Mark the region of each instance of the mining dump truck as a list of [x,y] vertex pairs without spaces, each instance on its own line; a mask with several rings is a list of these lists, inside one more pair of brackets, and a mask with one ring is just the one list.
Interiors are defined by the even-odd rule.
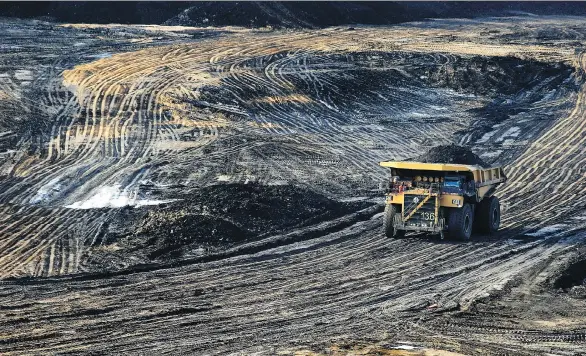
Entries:
[[469,240],[473,230],[492,233],[499,229],[500,221],[500,206],[498,198],[494,194],[497,187],[507,179],[501,167],[491,168],[483,168],[477,165],[387,161],[380,162],[380,166],[391,168],[391,177],[384,185],[386,196],[384,219],[384,232],[388,238],[402,238],[407,231],[438,233],[443,239],[445,234],[452,239]]

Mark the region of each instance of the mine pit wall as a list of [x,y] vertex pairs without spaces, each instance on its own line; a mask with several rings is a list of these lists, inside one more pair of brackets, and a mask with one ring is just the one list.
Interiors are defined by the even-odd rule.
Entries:
[[[189,105],[184,105],[178,110],[174,110],[172,105],[177,99],[173,99],[173,95],[164,93],[159,94],[155,91],[152,95],[159,101],[163,99],[167,100],[159,103],[160,109],[151,108],[147,101],[142,101],[141,105],[132,98],[128,98],[128,88],[132,85],[137,90],[145,90],[140,87],[148,88],[145,83],[131,84],[133,80],[131,76],[128,84],[117,84],[108,88],[105,92],[99,91],[96,97],[91,92],[91,79],[85,77],[93,72],[82,67],[71,73],[65,72],[67,83],[76,83],[78,100],[82,107],[79,112],[80,114],[73,125],[67,127],[57,123],[57,136],[52,139],[48,147],[47,159],[54,160],[64,159],[72,153],[79,154],[84,152],[75,152],[79,150],[92,150],[91,156],[98,160],[109,157],[119,160],[129,161],[123,158],[129,154],[135,155],[142,151],[142,157],[166,151],[159,147],[171,148],[175,145],[186,148],[191,147],[195,149],[214,141],[218,129],[223,130],[214,122],[209,123],[211,130],[207,131],[204,123],[200,127],[200,136],[203,131],[203,136],[209,138],[207,142],[184,141],[184,136],[174,123],[181,123],[181,127],[186,123],[193,122],[193,118],[169,118],[167,114],[157,117],[152,117],[151,111],[157,110],[174,115],[181,115],[180,112],[191,111],[201,111],[201,108],[195,108]],[[312,92],[308,82],[293,77],[290,81],[287,77],[284,82],[292,82],[297,91],[306,92],[311,95],[292,95],[282,97],[292,97],[292,100],[282,100],[280,107],[275,107],[274,102],[267,100],[268,105],[260,104],[251,105],[247,102],[241,102],[240,105],[248,120],[259,124],[263,129],[261,133],[281,132],[286,133],[292,129],[297,130],[308,130],[306,123],[302,123],[305,127],[295,127],[297,119],[292,118],[288,121],[274,122],[277,118],[272,116],[277,115],[283,116],[281,112],[273,112],[277,109],[281,110],[286,109],[295,111],[302,115],[310,115],[311,120],[317,120],[312,115],[312,111],[322,111],[326,109],[328,117],[325,129],[329,126],[339,131],[335,134],[345,138],[345,134],[338,130],[352,127],[352,125],[362,125],[373,122],[365,117],[357,117],[353,113],[366,105],[370,107],[379,108],[381,114],[372,113],[374,117],[384,115],[385,111],[393,108],[381,104],[380,99],[369,96],[364,97],[351,95],[350,99],[341,100],[327,92]],[[353,69],[358,75],[347,81],[331,82],[337,78],[333,77],[325,77],[335,88],[349,91],[344,87],[356,89],[349,84],[358,86],[362,90],[365,85],[372,86],[374,81],[374,89],[379,92],[387,82],[394,80],[397,75],[392,75],[383,80],[383,75],[374,75],[378,70],[369,70],[365,61],[378,62],[383,69],[386,65],[379,51],[367,54],[358,52],[351,55],[353,58],[351,63],[363,68],[357,72]],[[421,78],[426,77],[431,87],[447,87],[465,93],[469,92],[473,94],[483,93],[485,88],[468,88],[459,84],[464,80],[452,79],[457,78],[458,72],[454,73],[454,68],[460,67],[460,60],[456,57],[451,66],[441,65],[437,73],[419,69],[415,71],[412,76]],[[318,62],[325,60],[335,63],[340,60],[328,54],[305,53],[298,59],[288,52],[271,54],[271,60],[267,61],[260,60],[261,65],[269,67],[273,65],[272,58],[293,61],[306,60],[315,57]],[[363,132],[352,129],[352,135],[361,135],[360,144],[374,145],[386,141],[381,137],[377,137],[375,132],[362,128]],[[225,77],[221,86],[228,84],[246,85],[253,89],[248,91],[248,95],[252,94],[251,99],[255,99],[262,94],[260,90],[264,87],[253,86],[241,78]],[[93,71],[102,72],[112,71],[116,73],[116,64],[113,66],[107,63],[117,60],[111,59],[104,59],[95,62],[96,69],[93,63],[89,66]],[[334,113],[317,102],[317,107],[315,100],[324,95],[331,102],[327,104],[335,108],[342,106],[342,113]],[[335,162],[339,162],[340,157],[345,157],[349,164],[356,165],[356,161],[363,157],[352,157],[352,151],[344,154],[337,154],[333,157]],[[401,120],[401,116],[413,110],[418,105],[416,100],[412,105],[407,104],[395,119],[391,118],[391,123]],[[205,86],[197,99],[207,99],[205,92],[210,92],[207,96],[218,98],[213,90],[214,86]],[[467,143],[479,136],[485,128],[475,129],[472,133],[468,132],[464,135]],[[399,57],[399,61],[405,62],[404,55],[410,60],[416,59],[422,54],[401,53],[390,55]],[[322,162],[331,161],[332,153],[327,151],[314,155]],[[146,125],[163,125],[162,129],[150,132],[145,132],[146,127],[141,127],[141,120]],[[230,113],[227,105],[220,105],[219,109],[210,108],[214,114]],[[155,147],[150,147],[141,143],[134,149],[131,142],[144,142],[146,141],[159,141]],[[421,145],[438,140],[437,134],[426,138],[425,132]],[[394,150],[395,154],[406,155],[408,150],[403,151],[402,145],[395,145]],[[164,136],[165,129],[172,131],[179,132],[179,141],[172,134],[168,138]],[[414,131],[408,134],[410,139],[418,140],[422,136],[421,132]],[[125,112],[129,110],[136,113],[134,115],[112,116],[112,112]],[[497,76],[494,80],[499,81],[516,71],[504,70],[504,75]],[[433,130],[437,133],[450,131],[449,127],[439,128],[432,128],[429,124],[429,131]],[[153,77],[162,73],[159,67],[152,69],[149,75]],[[248,70],[251,63],[247,60],[237,64]],[[268,117],[252,114],[259,111],[264,112],[268,111]],[[472,67],[483,67],[478,63],[479,59],[473,59]],[[428,62],[430,55],[423,55],[419,61]],[[272,83],[272,90],[279,89],[281,83]],[[363,103],[358,107],[343,104],[355,102]],[[246,92],[239,92],[239,96],[246,101]],[[198,82],[205,76],[205,71],[199,74]],[[300,158],[304,159],[309,153],[301,152]],[[500,86],[508,88],[513,80]],[[253,152],[253,159],[258,159],[258,152]],[[401,86],[406,79],[399,75]],[[168,87],[166,91],[177,92],[174,88]],[[286,178],[283,171],[277,179]],[[267,172],[261,172],[252,176],[261,176]],[[99,78],[103,74],[94,74],[94,78]],[[227,102],[235,97],[228,97],[224,96]],[[82,197],[78,196],[71,198],[68,202]],[[348,120],[347,116],[354,116],[356,119]],[[370,178],[361,177],[361,183]],[[473,82],[483,82],[477,78],[474,78]],[[421,86],[424,81],[419,80],[417,86]],[[497,118],[494,122],[501,122],[503,118]],[[429,122],[431,118],[425,118],[424,123]],[[318,131],[307,131],[308,134],[313,134]],[[373,168],[359,167],[368,169],[374,173]],[[253,69],[252,73],[256,76],[259,75]],[[264,72],[264,68],[260,66],[259,71]],[[482,123],[483,127],[487,127],[487,123]],[[170,96],[171,101],[164,99]],[[465,123],[469,123],[471,119],[467,119]],[[531,125],[532,129],[539,125]],[[305,142],[306,146],[313,142]],[[448,140],[445,135],[442,140]],[[324,179],[325,182],[334,180]],[[425,106],[432,106],[429,102]],[[296,151],[286,153],[290,155]],[[167,78],[165,73],[162,78]],[[378,159],[381,154],[373,159]],[[469,65],[466,71],[470,71]],[[388,93],[383,94],[389,97]],[[46,156],[41,152],[42,157]],[[365,62],[362,66],[360,62]],[[362,151],[362,155],[367,154]],[[417,117],[412,119],[416,121]],[[295,149],[299,151],[300,147]],[[393,61],[391,57],[391,65]],[[105,67],[100,63],[104,63]],[[91,125],[99,125],[94,127]],[[437,120],[437,117],[432,119]]]
[[517,227],[522,225],[526,228],[551,225],[557,222],[565,222],[581,213],[581,208],[586,202],[585,194],[577,193],[586,191],[586,177],[581,166],[586,158],[586,153],[582,148],[586,143],[586,137],[580,134],[586,127],[586,117],[583,105],[585,86],[584,76],[585,62],[584,52],[579,52],[576,59],[577,66],[573,79],[579,87],[574,105],[568,114],[559,118],[541,130],[542,134],[529,142],[524,151],[512,162],[508,164],[506,172],[509,180],[499,194],[505,198],[506,211],[503,215],[504,226]]
[[[358,74],[349,78],[327,78],[330,87],[335,88],[336,92],[350,93],[349,89],[341,89],[356,86],[364,91],[383,92],[390,105],[369,93],[363,95],[352,92],[350,101],[328,93],[327,88],[317,94],[304,87],[304,83],[290,74],[286,78],[304,98],[315,98],[302,102],[282,102],[280,106],[303,117],[308,116],[307,110],[319,107],[318,97],[332,98],[330,106],[337,108],[337,113],[328,112],[327,120],[332,129],[337,130],[335,134],[349,142],[360,140],[361,154],[369,155],[368,160],[388,159],[389,152],[396,157],[408,157],[430,145],[449,141],[450,133],[456,133],[456,140],[463,144],[470,145],[480,154],[486,153],[489,161],[498,164],[505,164],[514,160],[522,151],[523,147],[573,105],[574,92],[578,89],[572,77],[572,68],[562,63],[553,64],[527,61],[514,58],[455,58],[453,66],[446,69],[442,66],[429,69],[422,63],[429,61],[430,57],[421,54],[368,52],[336,57],[328,54],[322,54],[315,59],[319,61],[329,60],[341,67],[347,65],[350,56],[358,68],[349,72]],[[473,109],[467,109],[455,119],[435,112],[438,116],[405,118],[418,104],[433,112],[433,103],[425,100],[425,96],[435,96],[449,101],[447,95],[437,96],[448,85],[457,90],[452,95],[471,95],[493,91],[489,88],[472,88],[459,85],[462,75],[456,68],[464,67],[464,75],[469,68],[460,64],[467,61],[478,67],[481,60],[493,62],[491,70],[484,78],[473,78],[473,82],[494,81],[506,88],[504,94],[473,100],[478,102]],[[270,113],[271,107],[278,100],[262,101],[254,98],[266,95],[262,89],[232,95],[220,86],[209,90],[202,90],[202,98],[209,100],[221,98],[226,101],[239,99],[252,115],[249,119],[270,121],[271,127],[278,132],[287,133],[287,128],[295,125],[295,120],[285,121],[287,116],[277,118]],[[421,66],[403,75],[367,70],[366,58],[380,64],[381,69],[390,66],[394,56],[406,63],[404,55]],[[323,162],[336,161],[332,169],[340,166],[355,165],[358,158],[350,160],[353,152],[333,154],[325,152],[320,155]],[[418,97],[409,92],[403,92],[401,98],[384,88],[392,82],[426,93]],[[372,185],[376,178],[385,177],[386,171],[377,171],[372,167],[360,167],[367,170],[368,174],[359,185]],[[529,71],[510,78],[518,65],[525,67],[537,67],[536,74]],[[312,186],[334,193],[336,188],[309,178]],[[393,100],[401,101],[400,113],[390,116],[383,113],[393,108]],[[544,110],[542,101],[548,94],[555,103],[554,107]],[[509,68],[496,74],[492,73],[499,62],[510,63]],[[326,125],[312,126],[311,134],[320,133],[329,129]],[[402,136],[395,143],[391,130],[400,128]],[[529,93],[513,95],[520,89],[528,85],[534,89]],[[371,128],[379,125],[385,127],[384,138]],[[288,152],[279,156],[301,158],[305,155]],[[362,107],[368,107],[369,116],[355,114]],[[351,127],[354,137],[346,136],[343,130]],[[454,125],[467,126],[463,131],[454,130]],[[539,110],[539,120],[532,121],[531,117]],[[259,117],[255,116],[256,111],[270,114]],[[511,82],[521,83],[516,90]],[[310,128],[296,127],[297,132]],[[308,64],[313,56],[319,55],[314,53],[307,59]],[[415,125],[419,125],[422,129],[415,131]],[[360,66],[360,57],[366,63]],[[344,190],[340,195],[352,193]],[[374,121],[373,117],[385,117]],[[348,178],[352,174],[341,174]],[[505,83],[502,78],[510,80]]]
[[[325,40],[309,34],[248,35],[251,42],[249,52],[243,55],[237,51],[243,43],[225,39],[153,48],[125,54],[118,54],[76,67],[64,73],[65,83],[78,95],[64,94],[53,85],[47,91],[48,97],[63,98],[58,104],[62,111],[37,128],[43,135],[31,136],[31,141],[50,135],[47,150],[33,149],[38,154],[18,161],[0,201],[46,209],[85,201],[99,195],[103,186],[114,187],[122,182],[120,189],[141,193],[141,182],[154,181],[164,185],[191,182],[196,185],[215,183],[222,176],[229,182],[291,183],[305,186],[333,197],[369,194],[388,173],[370,162],[412,156],[434,144],[451,142],[454,136],[480,153],[501,147],[503,152],[493,162],[513,163],[523,148],[572,105],[577,105],[567,65],[523,60],[497,53],[495,57],[486,57],[457,46],[455,54],[430,53],[430,48],[386,51],[352,48],[355,34],[324,30]],[[511,218],[505,218],[505,226],[531,228],[541,226],[537,218],[522,217],[527,199],[539,206],[541,198],[515,177],[527,171],[512,164],[510,187],[522,185],[521,189],[509,188],[502,193],[505,209],[511,209]],[[52,237],[45,237],[44,230],[30,236],[45,241],[37,250],[25,254],[25,260],[40,254],[48,260],[78,261],[80,256],[56,245],[92,246],[97,241],[94,232],[72,242],[59,231],[50,231]],[[81,218],[95,213],[97,226],[105,218],[94,212],[78,211],[66,218],[66,210],[54,210],[65,219],[57,225],[66,225],[69,218]],[[77,263],[69,268],[39,267],[40,274],[66,273],[77,270]],[[518,81],[533,88],[530,93],[517,93],[512,85]],[[335,47],[345,49],[345,54],[328,52],[328,41]],[[437,109],[438,103],[448,104],[450,116]],[[570,124],[574,119],[560,119],[552,127]],[[504,110],[508,114],[486,118],[485,114]],[[11,266],[8,273],[19,273],[20,262]],[[540,74],[530,80],[523,79],[531,73],[533,67]],[[532,153],[522,153],[521,159],[531,163]],[[178,197],[165,195],[169,191],[160,189],[161,199]],[[530,106],[526,112],[509,102]],[[377,29],[360,29],[370,37]],[[561,185],[548,184],[546,189],[563,189]],[[540,113],[537,123],[530,121],[534,112]],[[551,216],[551,212],[535,212],[538,217]],[[516,120],[528,119],[522,127]],[[532,143],[525,152],[537,149]],[[477,86],[487,81],[490,86]]]
[[[239,120],[228,104],[222,104],[222,101],[228,102],[239,101],[239,109],[243,119],[249,122],[258,124],[261,130],[257,130],[259,134],[268,135],[275,133],[282,133],[286,139],[292,130],[299,131],[312,135],[323,135],[322,131],[337,130],[336,136],[346,137],[342,129],[363,126],[358,130],[353,129],[353,135],[360,135],[361,144],[374,141],[385,142],[383,138],[376,137],[376,132],[363,127],[365,124],[369,125],[376,122],[364,117],[357,116],[353,113],[363,107],[369,106],[372,116],[382,116],[387,107],[378,98],[367,95],[363,97],[352,94],[352,100],[341,100],[335,95],[331,95],[326,87],[323,92],[312,92],[310,87],[294,75],[290,74],[283,80],[293,86],[298,94],[283,96],[268,96],[268,91],[251,83],[245,78],[225,78],[217,85],[205,86],[197,90],[198,94],[197,100],[191,100],[183,103],[181,111],[199,112],[209,110],[215,115],[225,114],[229,116],[230,121]],[[348,80],[327,77],[328,83],[335,88],[343,93],[348,91],[345,87],[352,85],[364,89],[368,88],[380,91],[390,82],[397,81],[392,75],[385,78],[383,74],[376,74],[366,69],[354,69],[352,79]],[[271,67],[274,60],[284,59],[295,60],[295,56],[284,52],[271,55],[270,61],[256,60],[251,60],[252,64],[257,61],[263,65],[257,69],[251,68],[249,61],[243,61],[244,70],[255,76],[264,75],[264,66]],[[457,86],[458,80],[450,82],[450,74],[444,73],[435,74],[426,72],[432,79],[431,84],[424,84],[420,80],[414,88],[426,85],[443,87],[447,81]],[[507,115],[503,115],[498,118],[492,118],[486,122],[482,122],[482,127],[471,133],[466,131],[468,143],[485,131],[488,123],[496,124],[506,119]],[[308,125],[313,121],[320,123],[318,119],[313,117],[312,111],[320,112],[327,111],[327,120],[318,126]],[[316,57],[318,61],[323,61],[323,57],[335,64],[339,59],[332,58],[327,54],[313,54],[309,53],[307,58]],[[349,152],[345,155],[335,154],[334,162],[339,162],[341,157],[355,166],[356,161],[348,158],[353,154]],[[323,152],[316,155],[317,159],[326,163],[331,160],[332,154],[328,152]],[[332,102],[324,104],[337,108],[338,112],[333,112],[318,101],[323,95]],[[288,118],[282,110],[294,113],[302,118],[309,116],[309,122],[299,122],[299,118],[294,117]],[[416,108],[416,101],[410,105],[407,101],[407,106],[401,109],[402,115]],[[384,124],[406,121],[398,116],[395,120],[386,118]],[[352,54],[359,59],[352,59],[353,63],[359,63],[361,56],[366,57],[364,53]],[[422,132],[413,132],[408,138],[418,140]],[[302,152],[301,146],[295,149],[300,152],[299,158],[304,159],[309,153]],[[449,127],[443,128],[434,127],[434,132],[443,132],[450,131]],[[172,118],[173,122],[190,122],[190,120]],[[400,151],[402,145],[398,145],[395,154],[408,154]],[[124,154],[124,149],[116,149],[113,154]],[[267,172],[258,172],[252,176],[265,176]],[[380,53],[374,52],[371,57],[381,57]],[[271,90],[280,90],[279,86],[272,85]],[[174,115],[180,111],[163,109],[170,112]],[[209,102],[214,100],[220,103],[210,106]],[[291,152],[285,152],[284,156],[295,154],[295,150]],[[235,91],[230,88],[251,88],[246,90],[242,89]],[[255,159],[259,159],[257,152],[252,152]],[[226,133],[222,127],[218,127],[225,137]],[[405,78],[400,78],[401,85],[405,84]],[[314,142],[306,142],[306,146],[311,146]],[[530,125],[535,130],[540,125]],[[286,147],[286,141],[281,143],[281,147]],[[429,119],[425,118],[423,123],[429,123]],[[467,119],[464,123],[469,124],[471,119]],[[182,135],[179,140],[183,140],[187,137]],[[502,85],[510,88],[510,83]],[[460,88],[465,94],[467,89]],[[238,66],[230,70],[239,70]],[[377,110],[381,110],[381,114],[376,114]],[[353,103],[361,103],[355,107]],[[545,118],[539,122],[546,122]],[[209,125],[216,125],[212,121]],[[109,146],[115,148],[117,144]],[[428,77],[424,74],[419,77]],[[472,90],[478,93],[478,89]],[[167,105],[173,101],[167,101]],[[432,104],[426,102],[426,106]],[[417,121],[417,117],[411,120]],[[436,127],[438,122],[434,121]],[[196,143],[190,140],[191,144]],[[229,122],[230,126],[235,126]],[[505,71],[504,76],[508,75]],[[282,100],[278,98],[287,98]],[[240,130],[240,134],[244,133]]]

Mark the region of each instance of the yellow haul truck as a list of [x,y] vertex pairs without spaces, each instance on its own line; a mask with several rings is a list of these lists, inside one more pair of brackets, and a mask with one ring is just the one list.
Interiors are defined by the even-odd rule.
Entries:
[[505,182],[507,179],[501,167],[485,168],[475,165],[447,164],[412,162],[389,162],[380,162],[381,166],[391,168],[391,179],[385,183],[386,203],[384,217],[384,231],[387,237],[398,238],[404,237],[406,231],[424,231],[440,234],[443,239],[445,232],[451,238],[468,241],[474,228],[479,231],[492,233],[498,230],[500,223],[500,206],[498,198],[493,195],[498,185]]

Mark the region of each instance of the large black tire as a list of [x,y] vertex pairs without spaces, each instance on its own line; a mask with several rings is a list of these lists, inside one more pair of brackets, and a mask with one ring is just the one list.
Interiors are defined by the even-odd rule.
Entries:
[[499,200],[496,196],[492,196],[483,200],[478,204],[476,218],[475,226],[478,231],[485,233],[494,233],[499,230],[500,224],[500,204]]
[[448,218],[448,234],[449,238],[457,240],[469,240],[471,236],[474,218],[473,210],[469,203],[465,203],[462,208],[453,208],[449,209]]
[[387,204],[385,208],[383,225],[383,229],[386,237],[391,238],[402,238],[406,235],[404,230],[398,230],[393,227],[394,215],[399,212],[396,206],[392,204]]

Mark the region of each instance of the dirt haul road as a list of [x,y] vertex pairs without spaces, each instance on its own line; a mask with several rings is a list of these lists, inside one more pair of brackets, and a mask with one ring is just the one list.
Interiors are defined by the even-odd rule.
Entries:
[[[282,31],[142,26],[55,25],[39,22],[2,21],[0,60],[0,346],[1,354],[45,353],[262,354],[391,352],[398,344],[468,354],[575,354],[586,351],[586,306],[584,276],[586,205],[584,81],[586,21],[580,18],[550,17],[435,21],[388,27],[335,28],[307,31]],[[378,161],[418,156],[434,145],[453,143],[468,146],[486,162],[506,164],[509,181],[499,192],[504,212],[500,236],[479,236],[472,242],[456,243],[422,235],[392,241],[381,237],[381,198],[377,183],[389,173],[377,166]]]

